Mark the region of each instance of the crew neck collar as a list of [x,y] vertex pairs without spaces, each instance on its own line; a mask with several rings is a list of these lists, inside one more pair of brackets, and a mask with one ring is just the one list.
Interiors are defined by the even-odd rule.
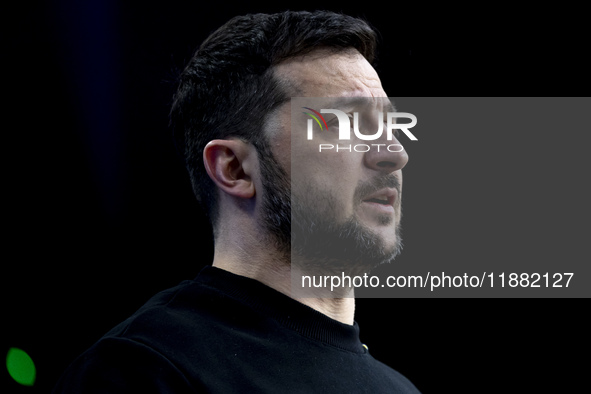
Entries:
[[295,331],[304,336],[338,348],[356,353],[365,353],[366,351],[359,339],[359,326],[355,321],[353,325],[345,324],[333,319],[314,309],[284,294],[279,292],[256,280],[235,274],[213,266],[205,266],[195,280],[203,284],[217,289],[249,306],[256,311],[272,318],[285,327]]

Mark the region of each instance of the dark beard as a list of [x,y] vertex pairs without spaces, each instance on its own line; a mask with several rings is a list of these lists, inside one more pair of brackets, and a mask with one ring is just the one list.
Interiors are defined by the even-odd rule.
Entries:
[[[286,173],[267,147],[258,146],[263,185],[265,189],[263,201],[263,225],[266,230],[267,241],[271,244],[291,262],[297,261],[301,272],[312,275],[356,275],[367,273],[382,264],[391,262],[400,252],[402,248],[400,229],[396,227],[396,245],[387,249],[380,237],[358,223],[354,216],[342,223],[336,223],[340,206],[333,196],[312,186],[302,190],[292,190]],[[363,197],[385,187],[395,187],[400,192],[399,181],[392,175],[375,177],[371,182],[362,183],[355,189],[355,204],[360,204]],[[379,222],[383,225],[394,225],[390,216],[385,215]]]
[[289,262],[291,257],[291,209],[290,182],[287,174],[281,165],[275,158],[267,142],[257,145],[260,167],[262,183],[265,190],[262,205],[262,225],[266,231],[264,235],[266,241],[274,247],[277,251],[283,255],[285,261]]
[[[336,222],[339,205],[333,196],[310,187],[306,188],[305,199],[292,193],[292,225],[291,229],[292,255],[296,261],[302,260],[301,269],[303,273],[318,275],[360,275],[368,273],[378,266],[382,264],[391,262],[400,252],[402,247],[400,229],[396,226],[396,244],[388,249],[380,237],[360,224],[355,217],[351,217],[344,222]],[[364,196],[381,188],[372,186],[375,182],[360,185],[354,194]],[[384,215],[380,221],[382,225],[393,225],[391,216]],[[313,202],[323,201],[321,206]],[[360,198],[356,204],[362,203]],[[372,189],[368,192],[362,191]]]

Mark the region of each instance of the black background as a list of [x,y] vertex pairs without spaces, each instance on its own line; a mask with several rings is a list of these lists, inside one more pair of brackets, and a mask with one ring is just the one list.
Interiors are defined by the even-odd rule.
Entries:
[[[393,96],[581,96],[589,93],[581,10],[518,9],[497,3],[476,8],[396,4],[389,5],[315,2],[308,7],[300,2],[261,6],[223,2],[65,1],[22,3],[4,9],[3,88],[3,197],[2,353],[15,346],[29,352],[38,367],[35,387],[21,387],[11,380],[4,367],[0,375],[1,392],[48,392],[67,365],[113,326],[128,316],[156,292],[196,275],[201,267],[211,262],[211,240],[167,128],[167,115],[173,91],[175,70],[181,68],[204,38],[232,16],[242,13],[291,9],[329,9],[367,18],[382,34],[377,70],[388,93]],[[423,393],[452,392],[461,393],[574,391],[581,388],[588,357],[588,301],[579,299],[359,299],[356,316],[363,339],[374,356],[404,373]],[[428,226],[429,217],[416,218]]]

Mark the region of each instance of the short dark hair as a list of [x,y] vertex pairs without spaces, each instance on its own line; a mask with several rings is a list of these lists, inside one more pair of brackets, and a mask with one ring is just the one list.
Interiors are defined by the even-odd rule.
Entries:
[[288,89],[274,76],[273,67],[285,60],[321,48],[337,51],[356,49],[371,63],[375,60],[376,33],[364,20],[328,11],[300,12],[288,11],[275,14],[252,14],[233,18],[213,33],[204,41],[179,77],[178,87],[173,99],[170,120],[177,145],[182,151],[196,197],[202,204],[214,227],[218,215],[217,191],[205,170],[202,157],[204,148],[210,140],[234,137],[253,144],[263,159],[261,152],[269,153],[268,139],[263,133],[266,116],[281,104],[290,99]]

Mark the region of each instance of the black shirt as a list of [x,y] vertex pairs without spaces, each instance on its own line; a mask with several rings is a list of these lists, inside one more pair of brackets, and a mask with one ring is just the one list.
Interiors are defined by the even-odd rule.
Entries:
[[205,267],[194,281],[185,281],[173,288],[157,294],[128,319],[114,328],[83,354],[67,369],[53,393],[194,393],[198,392],[225,393],[419,393],[405,377],[372,357],[359,339],[359,327],[341,323],[254,280],[212,267]]

